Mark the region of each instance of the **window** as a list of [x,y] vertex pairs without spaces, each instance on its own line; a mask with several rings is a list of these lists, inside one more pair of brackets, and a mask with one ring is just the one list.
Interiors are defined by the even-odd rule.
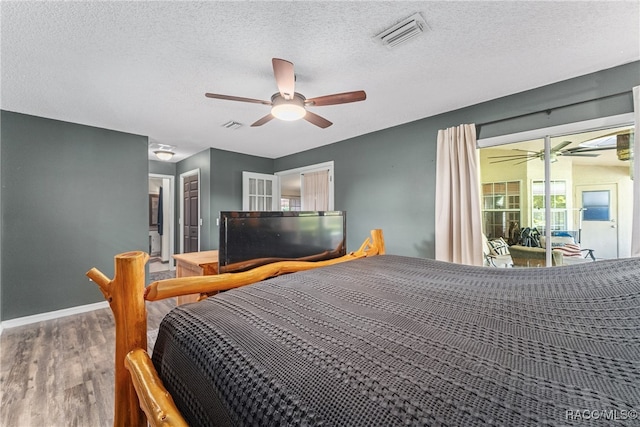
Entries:
[[[551,220],[550,223],[551,230],[568,230],[567,217],[567,186],[566,181],[550,181]],[[533,226],[537,228],[540,233],[545,233],[545,182],[541,180],[532,182],[532,210]]]
[[584,209],[583,214],[583,220],[590,221],[610,221],[610,193],[607,189],[602,191],[583,191],[582,196],[583,200],[582,205]]
[[278,201],[280,200],[279,191],[279,181],[277,176],[252,172],[242,171],[242,202],[243,210],[248,211],[269,211],[278,210],[279,206]]
[[483,220],[484,232],[488,238],[508,237],[510,225],[514,222],[520,225],[520,181],[511,181],[507,182],[500,182],[486,183],[482,184]]
[[301,199],[299,198],[283,198],[285,197],[281,198],[281,210],[284,211],[301,211]]

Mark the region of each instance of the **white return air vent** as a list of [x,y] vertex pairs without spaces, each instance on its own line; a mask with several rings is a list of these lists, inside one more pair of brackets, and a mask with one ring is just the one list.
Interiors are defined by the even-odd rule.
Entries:
[[412,38],[421,34],[427,27],[425,21],[419,13],[417,13],[375,36],[374,40],[390,49],[394,48]]
[[223,124],[222,127],[224,127],[228,129],[232,129],[234,130],[239,128],[243,125],[241,123],[234,121],[230,121],[228,122]]

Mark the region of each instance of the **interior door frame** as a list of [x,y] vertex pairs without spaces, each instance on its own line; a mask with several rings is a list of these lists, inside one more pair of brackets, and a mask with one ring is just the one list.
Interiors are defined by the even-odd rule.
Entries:
[[[297,175],[302,177],[303,173],[308,173],[326,170],[329,172],[329,197],[328,210],[335,210],[334,171],[334,160],[331,161],[315,164],[297,168],[281,171],[274,174],[280,177],[290,175]],[[301,191],[301,198],[302,196],[302,189]]]
[[201,245],[201,230],[202,226],[201,209],[201,176],[200,167],[180,174],[180,189],[179,193],[180,207],[180,213],[178,223],[180,230],[180,253],[184,253],[184,229],[183,225],[184,211],[184,177],[193,175],[197,173],[198,181],[198,251],[200,251]]
[[175,270],[175,263],[173,257],[175,246],[175,194],[175,177],[172,175],[166,175],[153,173],[149,173],[149,178],[160,179],[169,179],[169,197],[163,193],[163,203],[166,199],[168,206],[167,212],[163,213],[168,216],[163,220],[168,223],[169,227],[168,235],[169,241],[169,266],[170,270]]

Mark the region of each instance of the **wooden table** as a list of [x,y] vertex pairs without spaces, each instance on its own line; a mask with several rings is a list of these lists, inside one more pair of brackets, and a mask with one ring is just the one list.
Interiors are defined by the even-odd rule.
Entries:
[[[176,254],[172,256],[176,261],[176,277],[186,277],[212,275],[218,274],[218,250],[212,250],[210,251],[195,252],[180,254]],[[196,301],[199,295],[195,294],[177,297],[177,305]]]

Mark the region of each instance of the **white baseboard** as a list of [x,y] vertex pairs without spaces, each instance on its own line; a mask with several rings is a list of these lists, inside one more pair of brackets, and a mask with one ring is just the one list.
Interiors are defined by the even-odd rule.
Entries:
[[4,329],[6,329],[17,327],[44,321],[56,319],[68,316],[110,307],[107,301],[103,301],[101,302],[73,307],[39,314],[21,317],[4,321],[0,323],[0,335]]

